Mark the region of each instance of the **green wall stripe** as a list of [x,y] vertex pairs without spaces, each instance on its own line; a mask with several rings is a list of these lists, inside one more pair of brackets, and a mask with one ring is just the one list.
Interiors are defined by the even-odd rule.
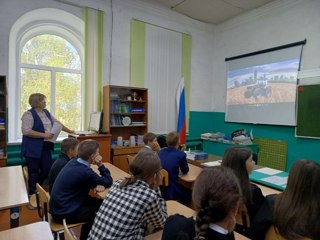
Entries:
[[97,14],[97,47],[98,45],[97,52],[98,56],[97,57],[97,69],[98,73],[97,80],[97,93],[98,93],[96,97],[97,97],[97,109],[100,111],[102,108],[102,83],[103,79],[102,75],[103,69],[103,57],[104,37],[104,33],[103,29],[104,25],[104,12],[102,11],[98,11]]
[[137,20],[131,20],[131,30],[130,53],[130,86],[137,87],[144,87],[145,85],[145,43],[146,25],[145,23]]
[[185,89],[186,110],[186,114],[187,132],[189,132],[189,121],[190,101],[190,93],[191,73],[191,67],[192,47],[192,36],[187,34],[182,34],[182,60],[181,69],[182,77],[184,77]]

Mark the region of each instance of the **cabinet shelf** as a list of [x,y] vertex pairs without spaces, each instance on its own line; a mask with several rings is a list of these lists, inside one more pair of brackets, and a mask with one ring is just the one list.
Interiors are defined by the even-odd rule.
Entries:
[[110,125],[110,128],[127,128],[142,127],[146,127],[147,125],[146,124],[142,125],[143,124],[139,125],[141,124],[137,125],[130,125],[126,126],[122,125]]
[[[131,134],[143,135],[147,132],[148,128],[148,91],[146,88],[142,88],[119,86],[109,85],[103,87],[103,107],[104,115],[103,124],[104,130],[112,134],[112,141],[116,141],[118,136],[123,137],[123,140],[129,140]],[[131,123],[128,125],[123,125],[123,121],[125,117],[129,117]],[[132,100],[134,96],[137,100]],[[138,124],[131,124],[136,123]]]

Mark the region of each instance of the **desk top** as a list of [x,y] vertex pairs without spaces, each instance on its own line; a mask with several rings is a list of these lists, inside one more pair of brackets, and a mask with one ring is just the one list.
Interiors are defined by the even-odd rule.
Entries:
[[[126,177],[130,176],[129,174],[113,165],[109,163],[103,162],[104,166],[109,169],[110,172],[113,179],[113,181],[120,179],[124,179]],[[103,192],[97,193],[99,197],[104,199],[106,196],[109,190],[108,188]],[[95,172],[99,174],[98,168],[97,165],[91,165],[91,167]]]
[[266,167],[261,167],[259,168],[254,170],[249,176],[250,180],[257,183],[264,185],[268,187],[275,188],[282,191],[285,189],[287,183],[288,173],[283,171],[281,171]]
[[43,221],[39,222],[38,222],[7,230],[3,231],[0,231],[0,240],[18,239],[31,240],[53,240],[53,236],[48,222]]
[[13,207],[17,207],[22,205],[26,205],[29,201],[26,186],[23,175],[22,168],[21,166],[11,166],[9,167],[4,167],[0,168],[0,210],[4,209],[8,209]]
[[202,171],[202,168],[194,165],[193,164],[189,164],[189,172],[186,174],[179,176],[179,179],[186,182],[194,182],[198,176]]

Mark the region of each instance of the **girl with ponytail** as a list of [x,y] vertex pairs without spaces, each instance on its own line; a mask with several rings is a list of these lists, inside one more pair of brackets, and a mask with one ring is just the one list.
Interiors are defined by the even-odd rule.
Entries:
[[223,167],[214,167],[212,168],[204,169],[198,177],[193,188],[192,200],[197,212],[195,219],[177,215],[170,216],[167,220],[164,229],[162,238],[163,240],[180,239],[178,240],[197,239],[234,240],[233,231],[236,223],[235,218],[241,198],[241,192],[238,180],[231,169]]

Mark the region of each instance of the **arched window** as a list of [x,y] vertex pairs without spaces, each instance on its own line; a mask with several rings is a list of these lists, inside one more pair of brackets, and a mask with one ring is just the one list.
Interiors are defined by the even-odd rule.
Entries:
[[21,138],[21,115],[29,108],[28,99],[31,93],[39,92],[45,94],[47,98],[47,108],[54,116],[71,129],[80,129],[82,124],[83,114],[82,110],[83,100],[83,91],[84,33],[83,34],[84,25],[83,21],[74,15],[58,9],[38,9],[27,13],[18,19],[13,26],[10,33],[10,45],[9,54],[10,58],[9,71],[9,142],[18,142]]

